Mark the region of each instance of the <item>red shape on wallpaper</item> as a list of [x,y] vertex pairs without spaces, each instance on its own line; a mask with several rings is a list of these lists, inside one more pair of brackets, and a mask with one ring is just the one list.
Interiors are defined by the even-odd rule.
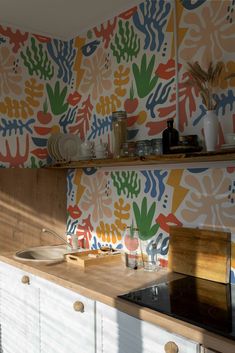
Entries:
[[94,28],[94,32],[97,38],[103,37],[104,48],[107,49],[109,45],[111,38],[113,37],[114,31],[116,27],[117,22],[117,18],[115,17],[114,16],[113,23],[109,20],[108,22],[107,20],[106,28],[104,24],[101,25],[100,30],[96,27]]
[[156,223],[158,223],[159,224],[161,229],[162,229],[166,232],[169,233],[169,226],[173,224],[173,225],[182,226],[182,224],[177,218],[174,214],[171,213],[166,216],[163,214],[159,214],[159,215],[156,219]]
[[135,6],[130,9],[126,11],[121,13],[119,16],[121,18],[125,20],[127,20],[131,18],[134,14],[136,11],[137,13],[137,6]]
[[22,166],[23,167],[25,162],[27,161],[29,153],[29,136],[27,133],[25,143],[23,144],[25,147],[25,152],[22,156],[20,153],[20,147],[19,138],[17,135],[16,140],[16,151],[15,155],[12,155],[10,149],[9,143],[7,140],[5,141],[6,151],[6,155],[3,155],[0,151],[0,162],[7,163],[9,163],[9,166],[12,167]]
[[49,37],[44,36],[35,34],[32,35],[40,42],[43,43],[47,43],[51,42],[51,38]]
[[89,241],[91,240],[92,236],[92,232],[94,228],[93,227],[91,223],[90,218],[91,217],[90,214],[87,218],[82,220],[82,225],[79,225],[78,224],[76,233],[80,239],[81,236],[85,237],[84,238],[84,243],[86,244],[83,244],[85,248],[89,248]]
[[153,122],[148,122],[146,125],[147,128],[149,129],[148,134],[150,136],[161,133],[166,127],[167,125],[167,119],[165,119],[165,120]]
[[124,103],[124,107],[125,111],[129,114],[131,114],[135,112],[138,106],[138,102],[139,103],[137,98],[127,98]]
[[78,206],[77,205],[73,206],[71,204],[68,208],[69,216],[70,214],[71,218],[76,219],[80,218],[82,214],[82,212]]
[[39,159],[43,160],[47,158],[48,157],[48,153],[47,148],[37,148],[31,151],[31,153],[37,157]]
[[77,91],[74,92],[69,94],[67,101],[70,105],[75,106],[79,103],[82,97]]
[[[159,77],[163,79],[168,80],[174,77],[175,77],[175,60],[171,59],[165,64],[160,63],[157,68],[155,72],[155,74]],[[182,64],[178,64],[178,69],[179,71],[182,66]]]
[[37,113],[37,117],[38,121],[42,124],[46,124],[45,125],[51,122],[52,118],[52,117],[51,113],[42,111],[40,111]]
[[69,129],[70,133],[72,133],[79,134],[81,139],[84,140],[87,132],[89,129],[90,121],[92,113],[93,107],[90,100],[90,94],[87,99],[82,103],[82,108],[78,109],[76,120],[76,125],[70,127]]
[[12,51],[15,53],[17,53],[21,46],[22,44],[22,47],[28,38],[29,33],[27,32],[22,33],[18,30],[14,31],[9,27],[8,26],[5,30],[0,24],[0,34],[9,38],[10,45],[11,44],[13,44]]
[[51,128],[45,127],[34,126],[34,131],[39,135],[44,136],[50,134],[52,129]]

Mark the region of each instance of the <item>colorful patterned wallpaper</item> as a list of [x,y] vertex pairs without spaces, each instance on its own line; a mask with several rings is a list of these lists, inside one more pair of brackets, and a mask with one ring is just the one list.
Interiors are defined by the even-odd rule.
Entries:
[[[150,139],[160,137],[169,117],[173,117],[181,134],[194,133],[203,139],[203,117],[207,114],[196,89],[186,84],[188,79],[187,62],[197,60],[206,65],[211,60],[224,62],[223,77],[235,71],[234,52],[235,23],[233,18],[235,7],[234,1],[186,0],[147,0],[136,2],[136,6],[95,27],[78,37],[66,42],[0,26],[0,167],[41,167],[51,162],[47,149],[47,139],[55,132],[76,134],[83,140],[101,140],[110,144],[111,120],[112,111],[124,109],[128,112],[128,136],[130,140]],[[97,247],[99,243],[122,247],[124,226],[134,221],[139,226],[144,225],[147,233],[157,238],[162,264],[166,263],[168,246],[168,228],[170,223],[194,226],[208,226],[233,229],[234,200],[233,196],[235,191],[234,168],[226,167],[217,168],[165,169],[86,170],[82,172],[73,170],[68,172],[68,231],[86,235],[90,247]],[[222,80],[215,96],[220,124],[219,146],[224,143],[224,134],[235,130],[234,108],[235,100],[235,78],[228,80]]]

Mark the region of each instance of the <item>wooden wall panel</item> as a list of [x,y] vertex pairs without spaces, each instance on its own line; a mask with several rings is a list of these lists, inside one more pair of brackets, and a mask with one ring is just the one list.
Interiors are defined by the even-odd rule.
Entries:
[[24,248],[28,246],[33,246],[62,243],[59,239],[47,233],[42,234],[41,230],[43,227],[52,229],[65,237],[66,225],[66,170],[32,169],[0,169],[0,251]]

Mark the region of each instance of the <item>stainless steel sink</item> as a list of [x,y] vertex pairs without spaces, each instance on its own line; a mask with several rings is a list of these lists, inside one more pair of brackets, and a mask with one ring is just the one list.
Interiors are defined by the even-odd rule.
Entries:
[[69,252],[66,245],[56,245],[54,246],[45,246],[33,247],[22,250],[17,252],[14,256],[15,259],[22,261],[35,262],[33,263],[51,264],[61,262],[64,260],[64,254],[65,254]]

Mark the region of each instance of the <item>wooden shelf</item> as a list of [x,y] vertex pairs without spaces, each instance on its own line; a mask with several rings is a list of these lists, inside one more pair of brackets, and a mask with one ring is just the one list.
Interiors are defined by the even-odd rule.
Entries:
[[184,164],[216,162],[220,162],[235,161],[235,149],[228,149],[226,150],[221,150],[214,152],[199,152],[180,154],[173,154],[157,156],[137,157],[124,157],[117,159],[96,159],[83,161],[63,162],[57,163],[49,167],[51,168],[58,168],[67,169],[72,168],[76,169],[87,168],[110,167],[127,167],[149,165],[159,165],[180,164]]

